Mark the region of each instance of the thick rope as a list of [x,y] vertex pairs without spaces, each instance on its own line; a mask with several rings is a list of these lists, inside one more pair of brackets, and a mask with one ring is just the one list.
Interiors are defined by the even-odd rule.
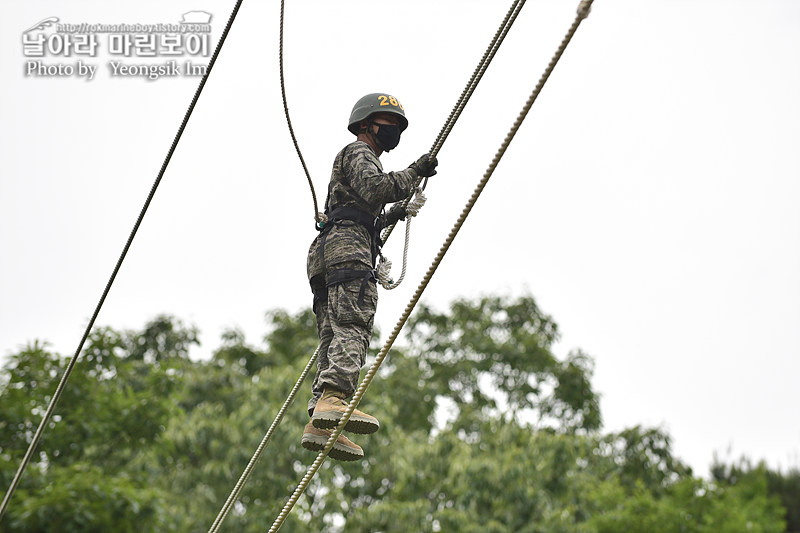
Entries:
[[283,55],[284,41],[284,16],[285,0],[281,0],[280,13],[279,52],[280,78],[281,94],[287,123],[292,140],[303,169],[307,178],[313,201],[315,220],[317,224],[324,222],[326,218],[324,214],[319,212],[318,204],[313,182],[305,162],[295,135],[290,117],[285,88]]
[[[430,151],[431,157],[435,157],[438,153],[462,112],[496,53],[525,3],[525,0],[515,0],[512,4],[478,64],[436,139]],[[403,255],[403,269],[399,280],[395,283],[391,280],[387,270],[391,267],[384,264],[384,278],[381,284],[385,289],[390,290],[398,287],[402,281],[406,271],[408,251],[410,244],[410,217],[406,222],[405,240]],[[381,236],[382,242],[385,244],[397,223],[394,223],[384,230]],[[420,189],[421,178],[420,178],[415,181],[414,189],[420,194],[427,184],[427,177]],[[413,193],[402,202],[407,211],[411,206]]]
[[[524,5],[526,0],[515,0],[512,4],[474,71],[453,109],[433,144],[429,153],[431,157],[436,157],[456,123],[467,103],[475,91],[479,83]],[[384,230],[381,236],[383,242],[386,243],[396,224],[392,224]],[[420,184],[423,179],[419,178],[415,183],[415,190]],[[404,202],[405,207],[412,200],[410,195]]]
[[158,175],[143,206],[120,256],[74,354],[68,364],[52,397],[48,407],[5,496],[0,507],[0,520],[1,520],[28,464],[63,392],[84,345],[90,333],[113,283],[130,248],[137,232],[174,153],[215,63],[243,0],[238,0],[233,10],[191,102],[162,165]]
[[510,8],[469,81],[457,103],[439,134],[431,149],[430,153],[433,158],[438,154],[470,98],[474,93],[485,72],[502,44],[507,34],[514,23],[525,3],[525,0],[516,0]]
[[583,0],[578,9],[578,15],[564,38],[516,120],[450,232],[391,334],[376,358],[351,400],[339,423],[331,435],[325,446],[311,466],[268,531],[268,533],[276,533],[310,481],[317,472],[359,403],[428,284],[489,180],[541,91],[543,87],[584,18],[588,15],[593,0]]
[[319,345],[307,364],[286,400],[262,440],[219,513],[211,527],[208,533],[217,533],[233,505],[238,499],[253,470],[264,450],[267,446],[275,430],[282,420],[287,410],[294,400],[301,386],[317,359],[321,346]]

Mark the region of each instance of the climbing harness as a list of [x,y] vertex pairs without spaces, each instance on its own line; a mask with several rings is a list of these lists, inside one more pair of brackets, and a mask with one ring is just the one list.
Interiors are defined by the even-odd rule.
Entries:
[[[329,233],[334,226],[345,221],[356,223],[365,228],[370,238],[371,267],[370,271],[349,269],[345,271],[338,270],[329,274],[324,285],[318,283],[312,278],[311,283],[314,294],[315,302],[322,300],[326,294],[326,287],[358,279],[364,279],[361,289],[359,303],[362,303],[367,281],[380,282],[383,286],[396,287],[390,282],[387,264],[382,252],[381,230],[388,225],[388,220],[394,220],[400,216],[400,212],[407,214],[407,209],[395,210],[388,213],[382,212],[376,217],[358,208],[346,206],[338,207],[331,205],[333,182],[329,185],[327,204],[325,212],[326,221],[316,226],[320,233],[319,254],[323,263],[323,272],[327,270],[324,266],[325,262],[325,244]],[[360,105],[367,99],[376,100],[377,93],[365,96],[357,103],[351,116],[349,128],[351,132],[366,117],[371,110],[367,105]],[[342,149],[338,163],[338,167],[343,176],[345,184],[352,189],[352,185],[343,169],[346,149]],[[408,237],[404,254],[404,264],[407,259]],[[376,258],[380,258],[381,262],[376,268]],[[418,202],[419,207],[413,213],[417,213],[423,202]]]
[[136,234],[174,153],[220,52],[238,12],[243,0],[237,0],[232,12],[224,29],[196,91],[162,165],[157,177],[143,206],[105,288],[75,352],[71,358],[50,401],[47,409],[19,467],[0,505],[0,520],[1,520],[41,437],[65,388],[67,382],[73,370],[82,349],[91,331],[113,283],[130,248]]
[[391,334],[353,396],[346,410],[322,451],[318,455],[273,523],[268,533],[277,532],[313,477],[319,469],[359,403],[399,334],[449,248],[488,182],[556,65],[583,20],[588,16],[593,0],[582,0],[578,8],[576,17],[553,57],[511,128],[450,232]]
[[378,280],[375,270],[376,257],[380,254],[381,245],[379,233],[382,225],[381,218],[373,216],[359,209],[351,207],[338,207],[326,213],[328,219],[321,231],[320,242],[320,250],[319,254],[323,263],[323,272],[328,271],[325,267],[325,245],[330,231],[337,225],[346,222],[358,224],[365,228],[370,238],[371,259],[372,269],[339,269],[326,273],[324,287],[317,288],[312,279],[312,288],[316,300],[327,299],[327,288],[333,286],[352,281],[362,280],[358,303],[362,305],[367,284]]

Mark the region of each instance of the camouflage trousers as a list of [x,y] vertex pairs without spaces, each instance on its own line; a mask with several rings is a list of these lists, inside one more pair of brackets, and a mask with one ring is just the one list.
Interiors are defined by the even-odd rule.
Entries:
[[349,397],[354,393],[358,385],[360,370],[365,365],[366,355],[372,331],[378,296],[376,284],[369,280],[356,279],[326,287],[312,282],[315,298],[314,308],[320,340],[320,348],[317,363],[317,370],[312,388],[313,395],[308,404],[308,411],[311,416],[317,402],[326,387],[343,392]]

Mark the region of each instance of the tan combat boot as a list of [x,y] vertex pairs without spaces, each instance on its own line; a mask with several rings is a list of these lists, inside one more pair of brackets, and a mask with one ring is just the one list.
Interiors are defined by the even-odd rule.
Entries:
[[[326,388],[317,403],[312,418],[313,426],[319,429],[332,429],[337,426],[348,406],[348,402],[344,400],[345,394],[332,389]],[[379,429],[380,425],[377,419],[356,409],[352,414],[344,429],[349,432],[359,434],[368,434],[376,432]]]
[[[364,456],[362,448],[355,444],[341,433],[328,454],[332,459],[343,461],[355,461],[360,459]],[[301,443],[303,447],[314,452],[318,452],[322,450],[333,432],[332,430],[317,429],[310,421],[305,427]]]

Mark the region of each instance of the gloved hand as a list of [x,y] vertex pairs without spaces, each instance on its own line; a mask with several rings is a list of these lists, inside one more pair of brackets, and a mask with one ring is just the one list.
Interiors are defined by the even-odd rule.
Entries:
[[400,220],[405,220],[407,215],[407,210],[403,207],[402,202],[397,202],[399,203],[394,204],[390,210],[386,214],[382,222],[381,230],[396,223]]
[[430,155],[426,153],[408,167],[414,169],[419,177],[431,177],[437,173],[435,169],[438,164],[437,158],[430,158]]

